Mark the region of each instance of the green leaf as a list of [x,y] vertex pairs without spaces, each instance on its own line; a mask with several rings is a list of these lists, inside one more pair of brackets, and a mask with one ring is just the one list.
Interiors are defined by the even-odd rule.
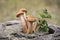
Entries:
[[40,27],[38,31],[41,32],[48,32],[49,30],[48,25],[46,20],[40,20],[39,24],[40,22]]
[[43,18],[51,18],[51,15],[47,13],[40,13],[39,15]]

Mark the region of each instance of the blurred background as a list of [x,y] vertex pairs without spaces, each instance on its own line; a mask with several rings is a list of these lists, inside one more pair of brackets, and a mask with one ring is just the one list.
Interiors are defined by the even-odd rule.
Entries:
[[47,8],[48,12],[52,15],[52,19],[48,19],[48,23],[58,25],[60,26],[60,0],[0,0],[0,23],[8,21],[14,20],[18,19],[16,17],[16,13],[18,12],[20,8],[26,8],[28,12],[28,14],[32,14],[33,16],[40,17],[38,16],[41,11],[46,8]]

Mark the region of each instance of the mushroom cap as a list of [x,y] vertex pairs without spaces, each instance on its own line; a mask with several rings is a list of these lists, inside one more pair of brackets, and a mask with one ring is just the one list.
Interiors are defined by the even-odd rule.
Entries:
[[21,8],[20,11],[22,11],[26,13],[27,13],[27,10],[25,8]]
[[21,11],[17,13],[16,16],[16,17],[20,17],[19,16],[24,14],[25,13]]
[[39,20],[40,18],[35,17],[36,20]]
[[29,15],[26,17],[27,21],[32,22],[36,21],[36,18],[31,15]]

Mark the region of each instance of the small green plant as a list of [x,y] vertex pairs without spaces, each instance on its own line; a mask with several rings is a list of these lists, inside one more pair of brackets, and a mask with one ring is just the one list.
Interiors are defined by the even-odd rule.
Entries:
[[47,9],[44,9],[46,10],[42,10],[44,11],[39,14],[42,18],[51,18],[51,16],[47,11]]
[[42,19],[39,20],[40,29],[39,27],[38,31],[41,32],[48,32],[49,30],[47,20],[46,22],[45,18],[50,18],[51,20],[51,16],[47,11],[47,9],[45,9],[45,11],[44,9],[42,13],[39,13],[39,14]]

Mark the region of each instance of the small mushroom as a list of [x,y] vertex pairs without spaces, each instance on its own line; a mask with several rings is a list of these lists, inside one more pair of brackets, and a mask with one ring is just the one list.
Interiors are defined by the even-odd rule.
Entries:
[[22,8],[19,10],[25,13],[23,14],[25,19],[26,19],[27,10],[24,8]]
[[33,25],[33,32],[36,32],[37,26],[37,22],[34,22]]
[[33,23],[33,22],[37,21],[34,19],[36,18],[31,15],[29,15],[25,18],[27,19],[28,27],[27,34],[34,32],[33,31],[33,25],[32,27]]
[[23,14],[25,13],[21,11],[17,13],[16,17],[19,17],[21,19],[23,28],[22,29],[25,34],[27,32],[27,28],[25,20]]
[[40,19],[35,17],[36,20],[33,24],[34,28],[33,26],[33,32],[36,32],[37,31],[39,27],[38,26],[38,22],[36,22]]
[[27,27],[25,28],[28,28],[26,17],[27,13],[27,10],[25,8],[21,8],[20,11],[24,12],[23,17],[24,15],[25,22]]

